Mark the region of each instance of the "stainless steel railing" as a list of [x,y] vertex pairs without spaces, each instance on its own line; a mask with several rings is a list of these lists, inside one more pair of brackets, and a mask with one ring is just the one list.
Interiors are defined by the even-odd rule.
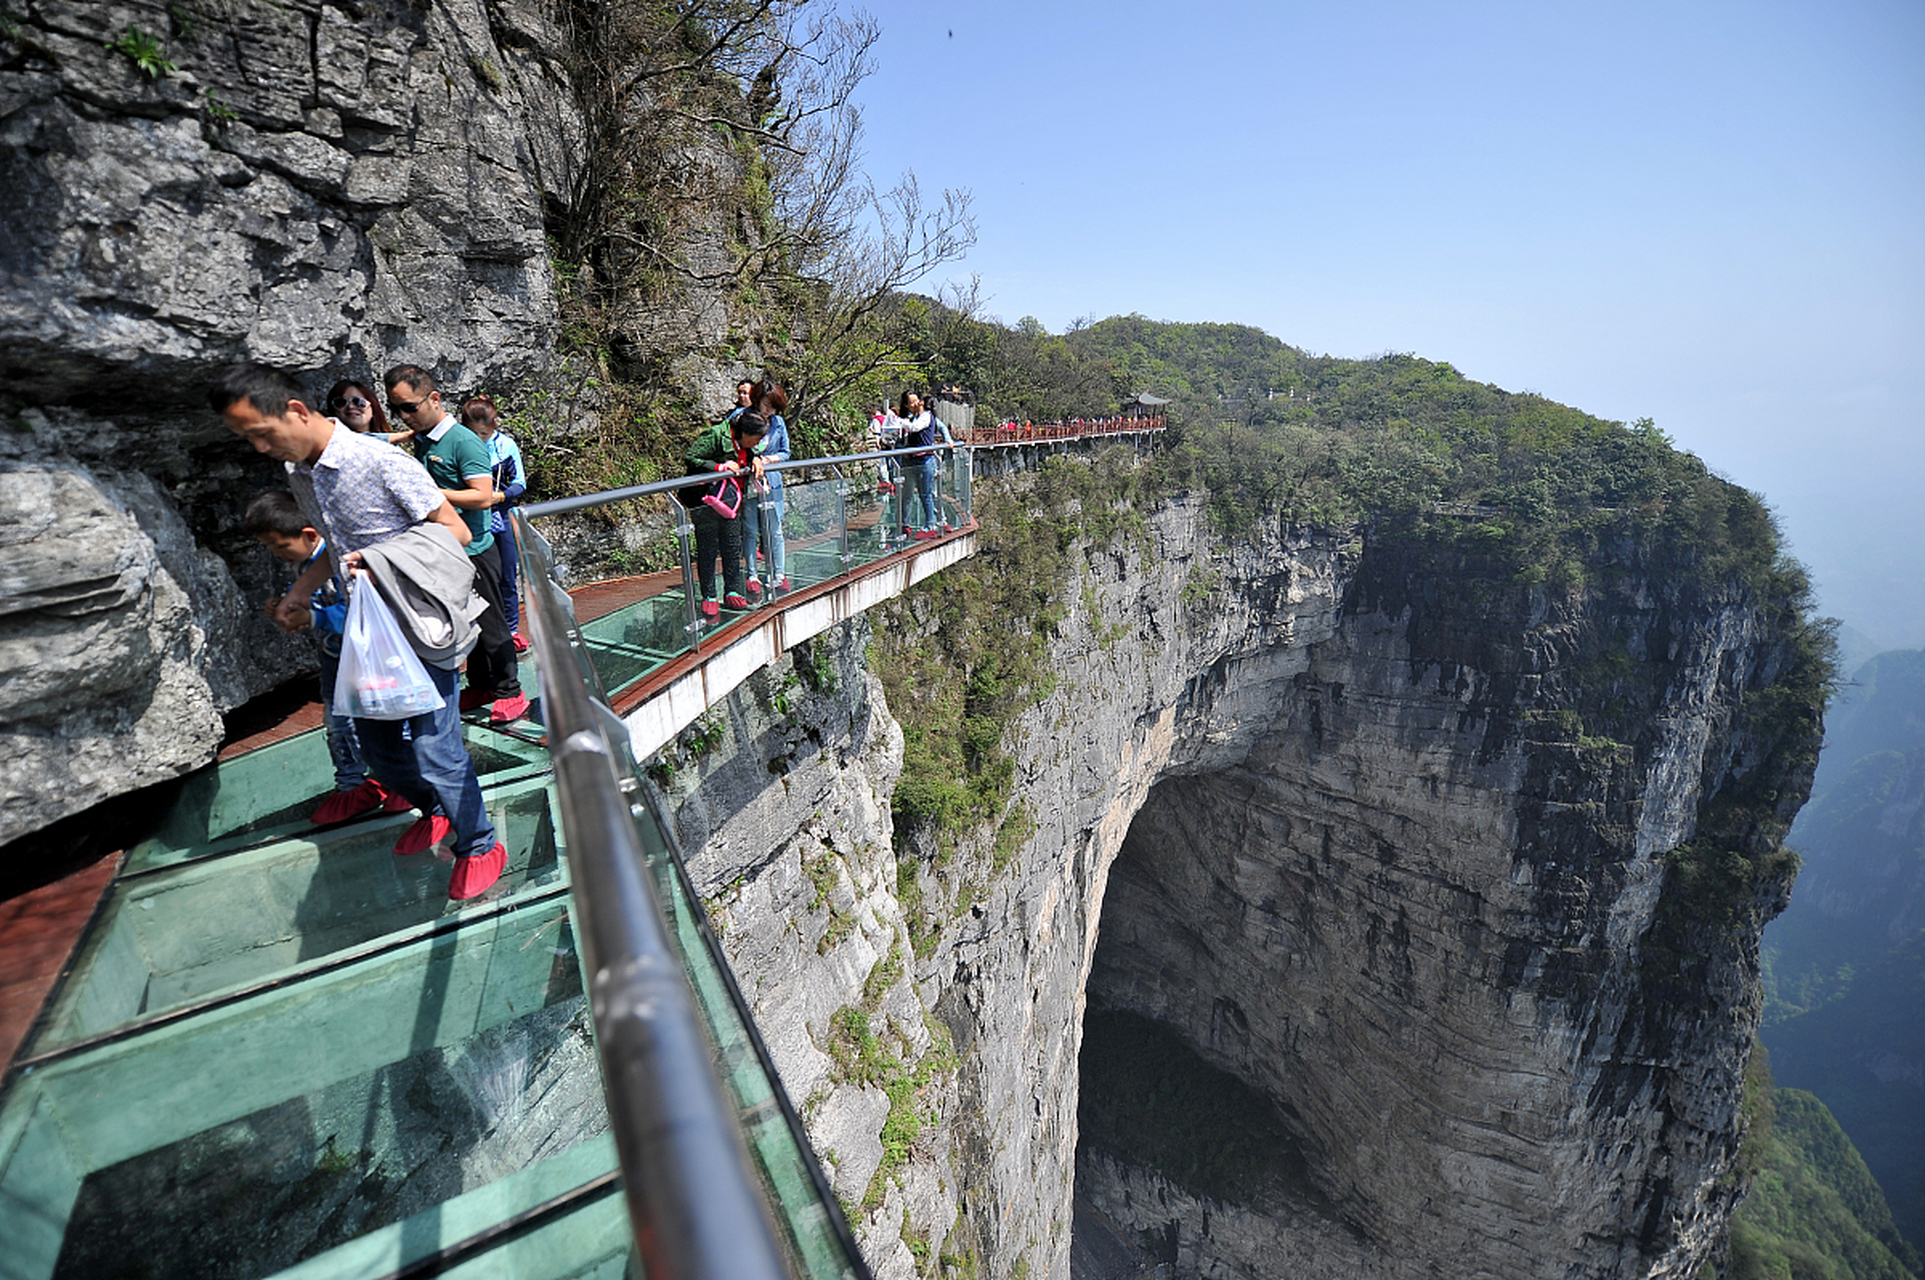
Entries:
[[595,696],[599,692],[566,596],[553,580],[544,547],[516,512],[514,528],[529,567],[526,595],[561,819],[566,835],[577,922],[608,1107],[637,1245],[647,1276],[683,1280],[781,1280],[790,1274],[753,1178],[733,1110],[725,1100],[689,989],[648,875],[619,763],[626,758],[625,731]]

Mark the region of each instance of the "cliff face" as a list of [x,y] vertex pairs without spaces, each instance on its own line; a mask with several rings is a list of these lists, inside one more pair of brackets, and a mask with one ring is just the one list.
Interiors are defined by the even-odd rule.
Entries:
[[[732,715],[750,750],[720,752],[708,775],[733,777],[739,817],[703,783],[702,821],[683,820],[736,958],[795,1091],[840,1165],[885,1129],[886,1099],[865,1096],[837,1059],[835,1009],[853,1007],[921,1084],[915,1138],[882,1174],[843,1182],[882,1274],[911,1274],[921,1245],[959,1257],[977,1250],[991,1273],[1068,1274],[1072,1188],[1136,1239],[1155,1237],[1180,1274],[1685,1276],[1717,1248],[1732,1197],[1741,1070],[1757,1016],[1756,931],[1785,888],[1764,876],[1717,900],[1691,889],[1665,858],[1742,792],[1787,817],[1810,781],[1796,746],[1816,733],[1810,712],[1771,727],[1746,711],[1792,659],[1766,608],[1736,587],[1702,596],[1627,552],[1600,584],[1558,597],[1510,585],[1473,561],[1346,531],[1277,527],[1224,547],[1181,500],[1153,515],[1147,544],[1084,548],[1054,648],[1055,688],[1007,736],[1036,829],[1014,852],[981,842],[892,860],[881,820],[899,758],[874,692],[860,683],[867,737],[798,729],[773,738]],[[1086,1009],[1143,1015],[1176,1032],[1200,1060],[1252,1086],[1299,1161],[1290,1176],[1257,1177],[1234,1206],[1206,1200],[1101,1133],[1078,1133],[1079,1050]],[[891,618],[883,654],[934,626],[942,580]],[[928,1012],[953,1036],[953,1052],[925,1037]],[[916,944],[903,922],[914,914],[935,930]]]

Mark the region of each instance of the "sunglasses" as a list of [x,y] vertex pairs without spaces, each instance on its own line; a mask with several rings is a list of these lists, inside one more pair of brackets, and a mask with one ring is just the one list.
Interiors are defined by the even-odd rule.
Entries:
[[407,415],[413,413],[426,403],[427,396],[421,399],[411,402],[390,398],[387,403],[388,410],[391,414],[400,415]]
[[343,397],[335,397],[329,401],[329,408],[353,408],[357,409],[371,407],[371,401],[355,394]]

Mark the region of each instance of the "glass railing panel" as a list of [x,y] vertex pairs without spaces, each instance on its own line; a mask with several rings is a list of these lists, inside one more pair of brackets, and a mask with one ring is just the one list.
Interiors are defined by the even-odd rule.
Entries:
[[[840,514],[834,476],[804,482],[791,479],[785,483],[785,516],[786,567],[793,590],[829,581],[844,571],[840,556],[841,543]],[[858,465],[848,468],[852,500],[861,491],[866,476],[868,498],[874,498],[873,468]]]
[[[846,465],[850,564],[852,569],[893,554],[910,543],[903,531],[905,503],[908,495],[907,482],[893,458],[872,463],[854,463]],[[882,478],[886,466],[889,478]]]
[[[607,644],[674,654],[687,651],[686,605],[680,584],[676,583],[664,591],[633,602],[580,626],[582,637],[592,646]],[[598,672],[606,684],[607,674],[597,663]]]
[[952,527],[961,528],[973,518],[972,457],[969,449],[955,449],[944,455],[940,467],[943,478],[943,491],[953,504],[954,513],[951,518]]
[[[207,856],[269,840],[301,835],[316,830],[307,818],[332,791],[333,769],[322,730],[315,729],[206,767],[188,778],[158,831],[130,849],[123,874],[174,864],[188,857]],[[547,755],[541,747],[479,725],[466,725],[463,735],[484,785],[547,771]],[[526,673],[527,688],[534,689],[532,673]]]
[[625,644],[592,641],[587,644],[588,652],[601,674],[603,682],[610,696],[616,695],[673,659],[676,655],[633,648]]
[[120,879],[61,989],[32,1050],[36,1054],[327,961],[342,952],[395,944],[450,917],[493,909],[504,900],[565,882],[548,779],[535,778],[492,790],[487,795],[489,814],[508,853],[508,865],[499,884],[469,903],[447,900],[448,867],[433,857],[394,857],[391,844],[414,816],[400,815]]
[[718,946],[707,928],[705,912],[656,817],[644,808],[635,810],[637,829],[701,1016],[709,1035],[724,1086],[730,1095],[770,1207],[804,1274],[815,1280],[854,1280],[867,1274],[851,1257],[849,1239],[820,1174],[813,1151],[808,1148],[764,1053],[760,1053]]
[[10,1275],[30,1279],[124,1274],[128,1259],[139,1258],[144,1276],[245,1280],[274,1272],[392,1223],[427,1223],[436,1207],[600,1136],[607,1129],[580,971],[565,900],[558,892],[464,927],[52,1061],[21,1075],[0,1111],[0,1227]]

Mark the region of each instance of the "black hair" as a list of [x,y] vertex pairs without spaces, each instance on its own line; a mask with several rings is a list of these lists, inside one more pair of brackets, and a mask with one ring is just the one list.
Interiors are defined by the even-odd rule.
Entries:
[[242,516],[242,530],[251,536],[259,537],[270,533],[288,537],[298,537],[307,530],[313,528],[289,491],[276,489],[262,492],[249,503]]
[[921,392],[905,389],[899,399],[898,416],[909,417],[908,400],[911,395],[916,395],[918,399],[924,399]]
[[292,377],[266,365],[250,362],[230,364],[220,371],[208,393],[208,404],[216,414],[222,413],[235,403],[245,400],[263,417],[284,417],[291,401],[305,401],[307,395]]
[[767,434],[770,426],[767,416],[753,409],[746,409],[729,419],[729,424],[733,433],[737,435],[751,435],[762,436]]
[[437,391],[439,387],[432,375],[420,367],[412,364],[402,364],[390,368],[383,377],[385,389],[391,394],[398,385],[405,384],[411,386],[419,396],[425,397]]

